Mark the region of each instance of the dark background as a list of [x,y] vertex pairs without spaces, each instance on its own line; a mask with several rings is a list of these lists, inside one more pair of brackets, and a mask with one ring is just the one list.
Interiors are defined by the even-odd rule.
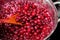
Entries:
[[60,22],[59,22],[55,31],[54,32],[47,40],[60,40]]

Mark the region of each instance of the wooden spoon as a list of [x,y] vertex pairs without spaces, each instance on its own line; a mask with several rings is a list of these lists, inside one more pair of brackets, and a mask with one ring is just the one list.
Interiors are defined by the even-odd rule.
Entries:
[[9,17],[5,19],[0,19],[0,22],[5,23],[9,23],[19,25],[23,25],[19,22],[16,22],[16,18],[19,14],[17,14],[19,13],[12,15]]

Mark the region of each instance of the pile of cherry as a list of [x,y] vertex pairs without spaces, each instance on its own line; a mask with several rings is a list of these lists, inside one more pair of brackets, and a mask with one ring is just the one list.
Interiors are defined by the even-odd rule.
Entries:
[[30,2],[22,2],[12,1],[7,3],[3,5],[2,6],[2,11],[0,11],[0,15],[1,13],[0,18],[1,19],[9,17],[12,13],[13,14],[19,13],[19,16],[16,17],[16,21],[22,23],[22,25],[18,25],[6,23],[1,23],[0,26],[0,39],[5,40],[43,40],[46,36],[47,38],[47,34],[48,36],[52,30],[54,26],[54,12],[50,7],[48,4],[41,4]]

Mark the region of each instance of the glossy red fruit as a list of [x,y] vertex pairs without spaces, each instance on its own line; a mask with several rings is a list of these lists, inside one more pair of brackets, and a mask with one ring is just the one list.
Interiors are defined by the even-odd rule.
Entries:
[[[54,14],[54,11],[48,7],[50,7],[49,4],[43,4],[43,5],[42,4],[39,4],[34,2],[29,2],[29,1],[26,1],[24,0],[25,2],[22,2],[22,1],[17,1],[15,0],[15,1],[10,1],[10,2],[8,2],[2,5],[1,11],[0,11],[0,14],[1,14],[0,19],[2,21],[2,24],[0,25],[1,27],[0,27],[0,31],[3,31],[3,32],[0,32],[0,37],[2,40],[6,39],[5,40],[43,40],[45,37],[47,37],[47,35],[49,35],[54,25],[54,19],[53,18],[54,16],[53,15]],[[6,25],[6,24],[11,24],[11,25]],[[53,11],[53,12],[50,12],[50,11]],[[51,16],[52,13],[52,16]],[[1,12],[1,11],[3,11]],[[40,5],[40,6],[39,6]],[[1,13],[2,13],[2,14]],[[2,20],[3,20],[3,21]]]

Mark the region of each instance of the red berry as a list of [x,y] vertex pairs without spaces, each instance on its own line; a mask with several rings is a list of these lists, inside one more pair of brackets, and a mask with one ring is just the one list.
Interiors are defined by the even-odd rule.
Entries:
[[[13,24],[11,23],[9,24],[9,23],[6,24],[6,23],[4,23],[2,22],[2,24],[0,24],[0,26],[2,26],[2,27],[0,27],[0,31],[2,31],[0,35],[3,37],[1,38],[2,40],[43,40],[44,38],[48,36],[53,28],[54,28],[54,19],[53,19],[55,14],[54,14],[54,11],[51,9],[49,7],[51,6],[46,6],[50,4],[42,4],[40,3],[38,4],[39,3],[29,2],[28,1],[27,2],[24,0],[26,2],[18,1],[19,0],[11,1],[4,4],[3,4],[3,6],[2,6],[2,12],[0,11],[0,14],[1,14],[0,19],[6,19],[6,18],[9,18],[11,15],[17,14],[17,13],[20,14],[18,16],[17,15],[15,20],[16,20],[16,22],[20,22],[22,25],[18,25],[13,23]],[[52,11],[50,12],[50,11]],[[3,28],[1,29],[1,28]],[[40,6],[39,5],[40,5]],[[39,7],[38,6],[39,6]],[[1,13],[2,13],[2,14]],[[54,14],[54,15],[53,15]],[[5,34],[4,34],[5,33]]]

